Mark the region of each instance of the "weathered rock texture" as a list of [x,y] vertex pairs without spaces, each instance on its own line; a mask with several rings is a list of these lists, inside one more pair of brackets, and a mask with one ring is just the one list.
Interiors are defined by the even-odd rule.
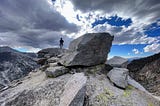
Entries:
[[43,49],[38,52],[38,58],[44,58],[57,57],[57,56],[62,54],[63,53],[67,52],[67,50],[66,49],[54,48],[45,48],[47,49]]
[[89,76],[89,77],[87,81],[87,93],[86,93],[88,98],[88,102],[85,103],[88,104],[84,106],[150,106],[159,106],[160,104],[160,102],[146,93],[134,88],[134,87],[129,85],[125,90],[120,89],[112,85],[108,79],[107,79],[105,75],[101,74],[103,75]]
[[1,94],[0,92],[0,106],[59,106],[60,101],[60,97],[63,92],[64,87],[65,85],[72,75],[68,75],[68,74],[61,76],[55,79],[47,78],[46,77],[44,72],[39,71],[35,73],[31,73],[29,78],[28,78],[22,82],[22,83],[15,87],[2,92]]
[[112,82],[117,86],[121,88],[126,88],[128,85],[128,80],[127,82],[128,78],[128,75],[129,73],[127,69],[123,68],[113,68],[107,75]]
[[70,79],[65,86],[65,88],[63,92],[62,97],[60,99],[60,106],[83,106],[84,102],[85,95],[86,89],[86,85],[87,77],[83,75],[85,74],[82,73],[76,73],[78,74],[74,74]]
[[114,37],[112,36],[108,33],[88,33],[74,40],[70,43],[69,48],[70,52],[68,54],[64,55],[60,61],[60,63],[64,65],[65,66],[90,66],[97,65],[105,63],[106,60],[111,47],[112,43]]
[[19,79],[24,77],[28,75],[29,73],[30,72],[34,70],[34,69],[38,67],[37,63],[33,60],[33,57],[31,57],[25,53],[26,54],[17,51],[11,48],[7,47],[0,47],[0,90],[4,88],[6,88],[11,85],[12,81],[19,80]]
[[[67,74],[54,78],[48,78],[45,76],[45,72],[38,71],[30,74],[28,78],[24,79],[22,83],[15,87],[6,90],[0,93],[0,105],[3,106],[131,106],[159,106],[160,104],[158,100],[146,93],[134,88],[133,86],[129,86],[124,90],[118,88],[112,84],[106,76],[106,75],[102,74],[98,74],[86,76],[85,77],[83,73]],[[62,105],[65,104],[67,105]]]

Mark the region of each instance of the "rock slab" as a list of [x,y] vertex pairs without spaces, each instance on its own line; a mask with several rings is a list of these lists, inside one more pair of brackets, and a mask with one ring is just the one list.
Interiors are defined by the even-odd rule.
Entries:
[[121,88],[126,88],[128,85],[128,73],[129,75],[128,69],[122,68],[113,68],[107,75],[112,82],[117,86]]
[[84,99],[86,90],[85,88],[87,80],[87,79],[86,75],[85,77],[83,73],[77,73],[73,75],[67,83],[64,88],[64,92],[62,93],[62,97],[60,99],[60,105],[58,106],[83,106]]
[[70,52],[63,56],[61,60],[60,59],[60,63],[64,65],[65,66],[90,66],[97,65],[105,63],[106,60],[110,51],[111,45],[112,47],[112,42],[114,37],[112,36],[108,33],[88,33],[72,41],[69,46],[69,50]]

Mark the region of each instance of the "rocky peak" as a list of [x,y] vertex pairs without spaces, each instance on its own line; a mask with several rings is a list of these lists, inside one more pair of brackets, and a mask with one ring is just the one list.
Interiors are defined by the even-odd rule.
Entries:
[[2,46],[4,47],[0,47],[0,53],[5,52],[14,52],[18,53],[18,51],[9,47],[10,46]]
[[29,74],[29,77],[22,81],[22,83],[15,87],[4,91],[0,94],[0,105],[7,106],[68,106],[131,106],[129,105],[138,106],[150,106],[148,105],[158,106],[160,105],[159,100],[154,97],[143,88],[143,87],[128,75],[128,69],[122,68],[113,68],[112,66],[104,64],[108,53],[109,53],[113,38],[110,34],[106,33],[95,33],[93,34],[86,34],[83,36],[72,41],[70,45],[70,49],[65,52],[60,52],[55,55],[48,51],[46,50],[42,50],[44,55],[43,58],[44,63],[37,72]]
[[107,60],[106,64],[108,64],[114,67],[121,67],[123,63],[127,62],[128,60],[128,59],[118,56],[114,56],[114,57],[108,60]]

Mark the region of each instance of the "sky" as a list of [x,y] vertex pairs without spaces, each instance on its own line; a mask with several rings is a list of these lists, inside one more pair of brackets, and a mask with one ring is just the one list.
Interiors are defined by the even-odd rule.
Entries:
[[108,32],[115,37],[113,43],[111,50],[109,54],[109,58],[114,56],[131,57],[142,57],[154,54],[160,52],[160,0],[0,0],[0,46],[9,46],[17,50],[25,52],[36,52],[42,49],[52,47],[58,47],[59,43],[59,39],[62,37],[64,40],[64,47],[67,48],[70,42],[86,33],[91,33]]

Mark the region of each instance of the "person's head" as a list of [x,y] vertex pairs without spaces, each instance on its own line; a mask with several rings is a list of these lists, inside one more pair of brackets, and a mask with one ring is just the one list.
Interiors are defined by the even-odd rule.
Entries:
[[62,40],[62,36],[60,39]]

